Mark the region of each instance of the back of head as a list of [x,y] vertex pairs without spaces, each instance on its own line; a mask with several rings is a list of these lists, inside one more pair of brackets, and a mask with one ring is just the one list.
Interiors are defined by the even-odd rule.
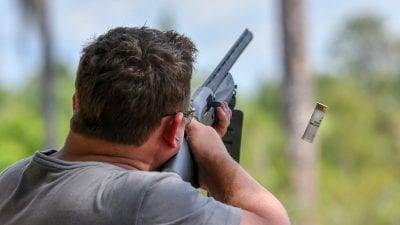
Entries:
[[139,145],[146,141],[153,130],[160,122],[163,115],[170,113],[186,110],[189,106],[190,92],[190,83],[193,67],[194,56],[196,52],[195,46],[187,37],[180,35],[173,31],[164,32],[144,27],[136,28],[129,28],[120,27],[111,30],[97,38],[87,46],[83,50],[77,73],[77,77],[75,82],[77,107],[71,120],[71,131],[87,136],[106,140],[118,143]]

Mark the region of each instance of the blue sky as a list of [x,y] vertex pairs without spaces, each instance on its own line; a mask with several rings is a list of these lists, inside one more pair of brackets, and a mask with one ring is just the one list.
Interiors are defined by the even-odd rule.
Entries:
[[[176,29],[190,37],[197,45],[199,52],[196,67],[198,71],[211,72],[225,54],[236,39],[245,28],[249,28],[254,34],[253,40],[231,71],[240,89],[250,94],[256,90],[261,80],[267,81],[279,79],[281,73],[280,64],[281,54],[280,50],[281,42],[279,27],[280,23],[279,19],[278,0],[204,0],[200,1],[170,0],[129,0],[108,1],[104,0],[51,0],[50,4],[51,8],[51,22],[55,37],[56,53],[57,60],[67,64],[75,71],[78,62],[81,48],[91,38],[115,26],[138,26],[145,25],[158,28],[164,15],[170,15],[173,19]],[[329,69],[328,45],[332,40],[340,25],[348,18],[355,14],[366,13],[375,13],[382,17],[392,32],[399,33],[400,29],[400,0],[337,0],[333,1],[313,0],[307,0],[306,4],[308,32],[308,39],[307,43],[311,66],[314,71],[323,71]],[[35,35],[25,35],[22,31],[20,17],[16,8],[16,0],[2,0],[0,5],[0,82],[5,86],[12,87],[19,84],[33,73],[38,71],[38,64],[40,60],[40,54],[37,40]]]

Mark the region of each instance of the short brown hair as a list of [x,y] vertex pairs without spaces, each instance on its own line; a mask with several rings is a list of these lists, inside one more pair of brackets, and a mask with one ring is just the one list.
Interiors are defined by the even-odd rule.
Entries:
[[160,122],[164,114],[186,110],[188,106],[190,97],[190,83],[195,55],[197,51],[195,46],[190,39],[173,31],[161,31],[145,27],[133,28],[120,27],[111,30],[97,38],[83,49],[77,73],[75,84],[77,103],[77,108],[71,120],[71,130],[84,135],[118,143],[139,145],[145,142],[151,133]]

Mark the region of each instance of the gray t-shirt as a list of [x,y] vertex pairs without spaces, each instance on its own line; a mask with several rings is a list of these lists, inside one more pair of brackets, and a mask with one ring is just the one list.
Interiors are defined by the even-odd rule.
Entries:
[[43,152],[38,152],[32,157],[17,163],[4,171],[0,175],[0,225],[70,225],[74,224],[85,225],[98,225],[113,224],[117,225],[186,224],[231,225],[240,224],[241,216],[241,209],[224,204],[201,194],[184,181],[176,174],[164,172],[147,172],[124,169],[110,164],[97,162],[69,162],[60,160],[50,156],[55,150]]

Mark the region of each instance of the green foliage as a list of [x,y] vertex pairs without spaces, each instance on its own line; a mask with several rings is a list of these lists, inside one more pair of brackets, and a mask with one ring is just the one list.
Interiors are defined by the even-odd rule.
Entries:
[[343,72],[333,76],[322,76],[317,78],[318,98],[330,106],[319,132],[321,142],[319,168],[318,216],[320,224],[400,224],[400,217],[397,211],[400,199],[400,150],[400,93],[399,61],[400,57],[399,44],[399,38],[390,34],[381,18],[369,15],[360,15],[352,18],[345,23],[339,32],[333,45],[335,56],[332,61],[338,64]]
[[382,17],[372,14],[361,14],[350,18],[341,26],[330,47],[332,59],[332,63],[338,64],[333,69],[338,69],[342,70],[341,74],[350,74],[362,79],[366,79],[375,78],[381,76],[392,76],[398,74],[400,58],[399,40],[391,34],[385,25]]
[[376,83],[376,88],[369,89],[352,77],[340,78],[323,77],[319,82],[319,91],[321,97],[330,107],[326,117],[321,127],[320,195],[320,206],[332,205],[332,211],[321,211],[322,224],[397,224],[400,220],[399,215],[390,209],[398,206],[400,185],[396,180],[400,174],[400,160],[398,134],[400,130],[399,117],[400,103],[396,89],[400,88],[399,78],[382,80],[380,83]]
[[66,68],[60,65],[59,70],[59,74],[56,85],[57,95],[57,99],[56,97],[57,102],[58,118],[58,131],[57,129],[58,137],[58,142],[61,147],[69,131],[69,127],[70,123],[69,122],[72,115],[72,97],[74,93],[75,88],[74,87],[74,75]]
[[0,169],[20,159],[28,156],[41,145],[42,132],[41,121],[39,113],[31,108],[27,105],[20,103],[24,100],[19,96],[10,94],[6,94],[2,101],[1,100],[0,115],[2,122],[0,128]]
[[[1,120],[0,131],[0,171],[18,160],[31,156],[34,152],[42,149],[44,135],[43,126],[43,122],[40,110],[39,89],[39,80],[34,75],[33,79],[29,80],[18,89],[14,91],[0,91],[0,116]],[[58,125],[59,141],[59,145],[62,144],[69,128],[69,118],[71,114],[71,98],[73,91],[73,79],[70,73],[64,68],[60,67],[57,77],[57,107]]]
[[[317,138],[320,145],[318,168],[319,179],[317,189],[317,224],[399,224],[400,217],[395,210],[398,206],[400,197],[400,184],[398,180],[400,176],[400,148],[398,138],[400,130],[400,100],[398,92],[400,85],[400,80],[396,78],[388,78],[367,86],[352,76],[333,77],[329,76],[318,76],[316,82],[318,88],[317,99],[330,106],[317,134]],[[245,124],[241,158],[243,166],[258,180],[281,199],[285,205],[290,206],[293,195],[288,187],[289,183],[288,159],[284,151],[285,141],[280,106],[280,90],[278,84],[270,84],[265,86],[257,99],[240,103],[239,107],[245,110]],[[294,222],[298,215],[291,215]]]
[[242,109],[245,113],[244,120],[243,140],[242,149],[242,165],[260,182],[265,186],[271,188],[274,192],[282,197],[288,192],[289,184],[288,185],[289,169],[286,151],[284,151],[285,145],[284,132],[282,123],[279,86],[276,83],[263,86],[262,91],[256,99],[252,101],[250,99],[239,101],[238,107]]

